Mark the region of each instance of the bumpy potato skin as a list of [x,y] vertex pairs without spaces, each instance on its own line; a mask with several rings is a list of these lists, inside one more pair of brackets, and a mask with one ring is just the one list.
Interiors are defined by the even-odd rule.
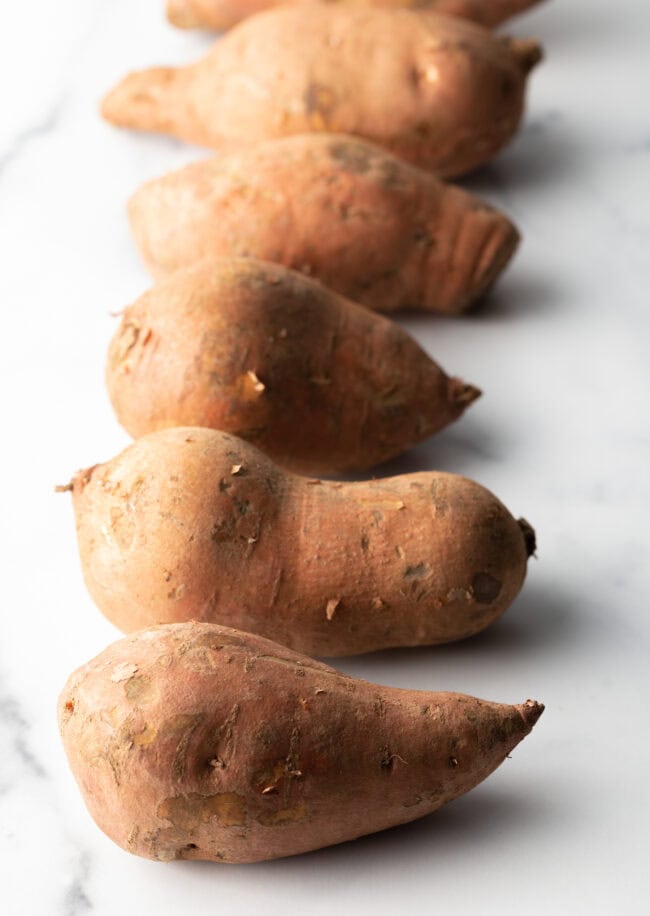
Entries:
[[430,173],[412,166],[376,146],[353,137],[330,134],[307,134],[268,141],[238,152],[195,163],[145,185],[130,199],[129,214],[134,236],[148,266],[156,276],[187,266],[205,257],[251,256],[285,265],[315,277],[330,288],[375,310],[389,311],[407,306],[453,314],[471,306],[490,288],[515,251],[520,236],[510,220],[462,189],[444,184]]
[[426,645],[460,639],[478,632],[501,615],[517,595],[525,577],[527,556],[534,549],[529,526],[517,522],[497,499],[480,485],[456,475],[427,472],[359,483],[321,482],[285,473],[250,445],[225,433],[196,428],[167,429],[143,437],[110,462],[79,473],[71,483],[82,567],[88,590],[103,613],[125,633],[159,623],[204,620],[255,632],[310,655],[333,656],[361,653],[394,646]]
[[446,375],[399,326],[334,294],[300,274],[276,265],[248,259],[228,259],[199,265],[177,273],[125,310],[109,350],[106,383],[119,420],[134,438],[164,427],[187,425],[211,427],[233,433],[252,442],[282,466],[311,474],[372,467],[404,451],[456,419],[478,394],[478,390]]
[[230,31],[202,61],[183,69],[159,68],[131,74],[105,98],[102,110],[106,119],[121,126],[171,133],[193,143],[222,150],[229,145],[247,145],[265,139],[309,132],[332,132],[356,135],[385,147],[406,160],[448,177],[463,174],[488,161],[513,135],[522,116],[526,75],[540,58],[540,47],[534,42],[496,36],[481,27],[454,17],[409,10],[338,8],[318,4],[310,7],[281,7],[255,16]]
[[456,694],[399,690],[359,681],[260,638],[213,625],[192,623],[153,628],[115,643],[70,677],[59,699],[59,724],[68,760],[90,812],[100,828],[127,851],[156,860],[199,859],[226,862],[253,862],[306,852],[421,817],[472,788],[490,774],[531,729],[544,707],[531,701],[510,707]]
[[[249,16],[281,4],[281,0],[167,0],[167,14],[171,22],[181,28],[208,28],[222,31],[230,28]],[[416,3],[411,0],[328,0],[346,5],[389,7],[395,8],[416,6],[420,8],[468,19],[489,27],[496,26],[510,17],[536,4],[540,0],[420,0]],[[307,3],[311,0],[288,0],[294,3]]]

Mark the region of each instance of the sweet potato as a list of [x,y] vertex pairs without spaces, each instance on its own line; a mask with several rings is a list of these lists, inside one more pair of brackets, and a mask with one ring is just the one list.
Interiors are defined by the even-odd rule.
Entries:
[[134,438],[164,427],[187,425],[210,427],[231,432],[250,441],[285,467],[315,474],[369,468],[401,453],[455,420],[480,393],[478,389],[444,373],[406,332],[394,323],[336,295],[298,273],[276,265],[250,259],[230,259],[200,264],[174,274],[126,309],[108,352],[107,384],[118,419]]
[[70,677],[59,699],[59,725],[70,765],[92,817],[108,836],[127,851],[155,860],[190,859],[244,863],[292,855],[352,839],[427,815],[484,780],[529,732],[544,709],[531,699],[519,706],[502,705],[463,695],[389,688],[355,679],[259,637],[210,624],[188,623],[151,628],[116,642]]
[[[287,0],[167,0],[167,14],[171,23],[182,28],[207,28],[221,31],[229,29],[248,16],[279,5]],[[373,7],[409,8],[415,6],[419,8],[469,19],[488,27],[493,27],[536,4],[540,0],[419,0],[415,3],[411,0],[337,0],[343,5],[355,5]],[[289,2],[304,4],[310,0],[289,0]]]
[[182,68],[160,67],[128,75],[103,101],[103,114],[108,120],[122,126],[169,133],[194,143],[220,149],[251,144],[262,139],[309,132],[350,133],[378,143],[405,159],[449,177],[467,172],[490,159],[514,134],[522,114],[526,75],[540,58],[540,48],[535,41],[499,37],[477,25],[453,17],[407,10],[340,8],[317,4],[309,7],[281,7],[253,17],[231,30],[201,62]]
[[508,219],[467,192],[442,182],[430,173],[410,165],[374,145],[345,135],[309,134],[268,141],[241,152],[198,162],[140,187],[129,203],[129,215],[136,241],[151,271],[157,275],[192,263],[204,257],[251,256],[280,263],[314,276],[327,286],[369,307],[387,311],[407,306],[454,314],[472,305],[489,289],[516,249],[520,234]]
[[526,521],[517,522],[493,495],[471,480],[445,473],[426,472],[358,483],[318,481],[285,473],[248,443],[218,431],[187,427],[160,431],[141,438],[111,461],[78,473],[71,483],[83,573],[92,597],[106,616],[125,632],[151,625],[197,619],[254,631],[307,654],[329,656],[360,653],[393,646],[409,646],[447,642],[474,634],[499,617],[517,595],[524,580],[527,558],[534,549],[534,533]]

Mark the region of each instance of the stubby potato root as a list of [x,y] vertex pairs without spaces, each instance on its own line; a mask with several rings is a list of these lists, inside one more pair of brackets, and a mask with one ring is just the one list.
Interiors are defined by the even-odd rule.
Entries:
[[454,421],[480,393],[478,389],[444,373],[405,331],[394,323],[336,295],[302,275],[277,265],[249,259],[231,259],[202,263],[173,275],[124,311],[109,351],[106,380],[118,419],[134,438],[169,426],[204,426],[228,431],[250,441],[283,466],[310,474],[370,468],[404,451]]
[[372,141],[413,163],[448,177],[465,173],[488,161],[513,135],[522,117],[526,76],[542,55],[536,41],[497,36],[480,26],[453,17],[412,10],[371,9],[317,5],[280,7],[250,18],[230,31],[203,60],[183,68],[160,67],[128,75],[103,101],[103,116],[117,125],[172,134],[193,143],[221,150],[246,146],[261,140],[310,132],[348,133]]
[[203,859],[218,862],[253,862],[297,854],[348,840],[422,817],[473,788],[498,767],[535,724],[544,706],[531,700],[513,707],[458,694],[402,690],[359,681],[259,637],[209,624],[189,623],[147,629],[114,644],[71,676],[59,699],[59,724],[68,759],[89,811],[100,828],[125,850],[154,860]]
[[412,646],[447,642],[475,634],[499,617],[519,593],[535,542],[533,529],[521,519],[518,523],[493,495],[471,480],[446,473],[426,472],[358,483],[316,480],[285,473],[249,444],[223,432],[190,427],[158,431],[142,438],[111,461],[76,474],[71,485],[83,573],[92,597],[106,616],[127,633],[154,624],[198,619],[256,632],[311,655],[333,656],[367,652],[392,646]]
[[[167,14],[170,22],[181,28],[204,28],[225,31],[247,17],[287,1],[283,0],[167,0]],[[510,17],[524,11],[539,2],[539,0],[418,0],[417,9],[424,9],[468,19],[489,27],[496,26]],[[372,7],[408,8],[414,6],[413,0],[337,0],[342,6],[353,5]],[[295,3],[303,3],[307,0],[288,0]]]
[[491,287],[516,250],[520,233],[503,214],[463,191],[363,140],[338,134],[307,134],[267,141],[237,152],[194,163],[142,186],[129,202],[129,218],[138,246],[154,276],[169,272],[207,257],[251,256],[279,263],[313,276],[334,290],[372,308],[385,311],[408,307],[453,314],[472,306]]

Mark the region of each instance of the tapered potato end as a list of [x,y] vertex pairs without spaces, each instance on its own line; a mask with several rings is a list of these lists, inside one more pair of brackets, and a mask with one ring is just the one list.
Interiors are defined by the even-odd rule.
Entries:
[[163,132],[172,132],[176,122],[173,111],[175,92],[177,86],[179,70],[169,67],[159,67],[130,73],[110,91],[102,101],[100,110],[103,118],[116,126],[144,130]]
[[534,39],[510,39],[510,47],[521,68],[523,73],[527,75],[543,58],[543,50],[541,45]]
[[206,24],[202,18],[198,15],[190,0],[167,0],[166,13],[168,21],[176,27],[185,29],[200,28]]
[[463,380],[456,377],[451,377],[448,383],[448,394],[450,403],[454,406],[458,414],[462,413],[469,406],[482,395],[482,390],[471,384],[465,383]]
[[544,711],[545,707],[544,704],[529,699],[517,707],[524,721],[526,728],[526,734],[530,733]]

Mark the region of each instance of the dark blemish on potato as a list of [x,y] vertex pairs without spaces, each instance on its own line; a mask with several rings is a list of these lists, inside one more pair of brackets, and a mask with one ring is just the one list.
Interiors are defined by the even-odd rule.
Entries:
[[459,762],[457,758],[454,756],[450,756],[448,762],[450,768],[454,768],[454,769],[459,767]]
[[426,562],[420,562],[419,564],[407,566],[404,572],[404,579],[411,580],[425,578],[431,574],[431,567]]
[[392,159],[389,158],[380,162],[379,170],[380,182],[385,188],[389,190],[401,187],[403,183],[400,179],[400,167],[398,163]]
[[517,731],[517,722],[507,719],[502,722],[496,723],[490,731],[488,739],[488,746],[492,748],[497,745],[502,745],[511,741],[512,737]]
[[371,152],[361,145],[350,142],[341,141],[330,144],[329,148],[329,152],[332,158],[339,164],[349,171],[358,174],[364,174],[368,172],[371,166],[372,158]]
[[430,248],[434,245],[433,240],[429,234],[425,229],[417,229],[413,235],[413,243],[419,247]]
[[490,604],[497,598],[501,590],[502,585],[498,580],[489,574],[481,572],[476,574],[471,581],[471,592],[474,598],[478,603],[485,604]]
[[303,100],[305,111],[308,115],[316,115],[324,120],[328,118],[336,104],[336,97],[333,91],[328,87],[320,83],[315,82],[308,85],[303,96]]
[[75,708],[75,703],[73,699],[66,701],[63,707],[61,718],[61,724],[62,726],[66,725],[69,720],[74,712]]
[[369,546],[369,539],[367,535],[363,533],[360,543],[363,554],[367,553]]

